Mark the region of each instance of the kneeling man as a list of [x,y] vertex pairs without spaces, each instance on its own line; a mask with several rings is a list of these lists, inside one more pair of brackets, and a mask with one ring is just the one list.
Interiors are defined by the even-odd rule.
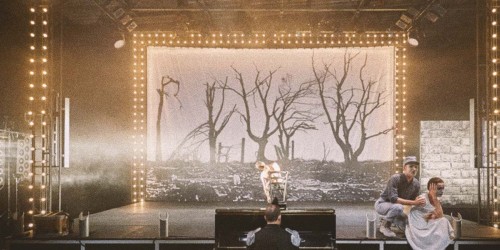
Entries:
[[420,189],[420,182],[415,178],[419,165],[419,163],[415,156],[409,156],[404,159],[403,166],[403,173],[392,175],[387,184],[386,188],[381,194],[380,198],[375,203],[375,209],[379,215],[383,216],[380,228],[380,232],[387,237],[395,237],[396,235],[390,228],[392,224],[394,224],[404,231],[407,221],[407,217],[403,210],[403,205],[424,205],[426,200],[422,197],[418,197]]

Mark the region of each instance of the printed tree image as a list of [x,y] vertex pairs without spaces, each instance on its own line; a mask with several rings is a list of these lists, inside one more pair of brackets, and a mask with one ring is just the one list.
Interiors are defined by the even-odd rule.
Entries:
[[290,150],[291,149],[290,145],[292,137],[299,131],[315,130],[317,129],[313,121],[320,116],[313,112],[314,107],[307,103],[306,99],[312,97],[313,91],[312,86],[313,82],[306,82],[299,85],[297,89],[293,89],[291,82],[292,80],[292,76],[288,75],[282,78],[282,85],[279,86],[276,110],[274,112],[274,117],[278,125],[279,151],[280,160],[290,160],[291,155]]
[[[312,61],[312,69],[314,74],[314,78],[323,111],[335,140],[340,147],[343,153],[345,163],[349,166],[358,165],[358,158],[364,150],[367,141],[381,135],[389,133],[393,128],[385,128],[380,131],[372,132],[368,131],[367,122],[371,115],[386,104],[385,100],[384,91],[377,91],[376,88],[378,81],[365,76],[364,71],[367,64],[368,55],[365,55],[363,64],[357,73],[357,77],[351,77],[355,74],[348,75],[352,69],[352,63],[359,53],[353,55],[346,50],[344,54],[344,62],[343,67],[339,72],[330,64],[323,62],[321,69],[316,68],[313,56]],[[354,138],[354,134],[359,136],[358,143]]]
[[[236,110],[236,105],[227,113],[223,116],[222,120],[217,128],[225,103],[225,99],[227,83],[227,76],[224,82],[220,81],[215,81],[209,85],[208,81],[205,85],[205,100],[204,102],[207,109],[208,119],[206,123],[208,127],[208,138],[210,150],[210,164],[215,163],[216,156],[216,152],[217,138],[222,131],[226,126],[230,120],[233,114]],[[218,108],[215,107],[216,103],[217,92],[220,92]],[[217,82],[221,86],[216,86]]]
[[[189,151],[191,154],[198,152],[199,148],[208,140],[208,144],[210,148],[210,164],[215,164],[217,144],[217,138],[229,122],[236,109],[236,105],[227,113],[223,116],[223,112],[226,98],[227,77],[225,82],[217,80],[211,83],[205,83],[205,100],[203,101],[207,110],[207,121],[200,124],[189,132],[177,146],[170,156],[169,161],[184,156],[183,152]],[[218,98],[216,93],[220,93]]]
[[197,152],[201,145],[208,140],[209,144],[210,156],[209,160],[212,165],[216,160],[216,152],[217,138],[229,122],[236,109],[236,105],[234,105],[232,109],[223,116],[224,105],[225,107],[227,79],[224,82],[216,80],[211,83],[205,83],[205,98],[204,103],[207,110],[207,121],[202,123],[188,133],[178,145],[169,158],[169,160],[175,159],[181,155],[183,151]]
[[[273,76],[277,70],[271,71],[267,74],[261,77],[261,73],[258,68],[251,88],[245,85],[243,74],[233,67],[232,68],[236,75],[236,79],[239,86],[235,87],[226,86],[226,88],[240,97],[244,105],[244,111],[237,111],[239,114],[245,125],[247,133],[251,140],[252,140],[258,144],[257,160],[262,161],[266,161],[265,150],[269,139],[278,129],[278,125],[273,123],[277,104],[277,99],[271,103],[269,94],[272,86]],[[258,132],[251,119],[258,120],[254,118],[260,115],[259,125],[263,126],[260,132]],[[250,105],[261,105],[261,110],[252,112],[250,106]]]
[[171,84],[175,86],[173,93],[171,93],[173,97],[177,99],[178,94],[180,89],[180,82],[168,76],[163,76],[160,85],[161,85],[159,89],[156,89],[159,96],[159,101],[157,114],[156,129],[156,136],[155,159],[156,163],[161,161],[161,124],[162,111],[163,113],[164,100],[170,96],[167,90],[167,86]]

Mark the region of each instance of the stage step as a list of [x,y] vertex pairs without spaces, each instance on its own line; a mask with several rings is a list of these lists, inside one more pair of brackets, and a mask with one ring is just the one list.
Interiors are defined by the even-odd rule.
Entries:
[[[7,250],[47,250],[51,249],[66,250],[213,250],[215,247],[215,239],[187,239],[182,239],[85,239],[7,239]],[[337,239],[335,249],[340,250],[356,250],[361,248],[365,250],[388,250],[411,249],[406,240],[396,240],[364,239],[360,240],[344,239]],[[459,240],[455,241],[447,247],[447,250],[471,250],[480,248],[482,250],[495,250],[500,249],[500,239],[494,240]],[[331,248],[318,248],[302,247],[299,249],[333,249]],[[230,249],[245,249],[244,247]]]

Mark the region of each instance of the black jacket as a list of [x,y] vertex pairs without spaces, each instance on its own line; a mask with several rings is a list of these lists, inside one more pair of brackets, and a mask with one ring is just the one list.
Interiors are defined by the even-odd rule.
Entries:
[[247,249],[264,250],[285,250],[300,249],[293,245],[291,240],[292,234],[283,229],[277,224],[269,224],[264,227],[255,233],[255,240],[252,244],[247,247]]

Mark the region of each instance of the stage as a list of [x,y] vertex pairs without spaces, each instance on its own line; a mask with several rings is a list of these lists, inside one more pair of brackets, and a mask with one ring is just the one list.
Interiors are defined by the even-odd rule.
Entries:
[[[90,215],[90,237],[80,239],[78,229],[78,218],[73,225],[74,232],[68,236],[58,237],[15,238],[7,240],[8,249],[121,249],[213,249],[215,242],[214,226],[216,209],[258,209],[263,207],[263,203],[188,203],[143,202],[125,206]],[[378,232],[375,239],[366,239],[366,214],[373,214],[373,203],[354,204],[338,203],[288,203],[287,210],[328,209],[334,209],[336,217],[336,248],[341,249],[407,249],[408,245],[402,232],[397,232],[398,238],[386,238]],[[500,229],[478,225],[474,222],[464,220],[462,226],[462,237],[454,242],[448,249],[471,249],[478,245],[482,245],[482,249],[497,249],[500,245]],[[169,212],[169,228],[168,237],[159,237],[159,214]],[[332,249],[330,248],[306,248],[310,249]]]

